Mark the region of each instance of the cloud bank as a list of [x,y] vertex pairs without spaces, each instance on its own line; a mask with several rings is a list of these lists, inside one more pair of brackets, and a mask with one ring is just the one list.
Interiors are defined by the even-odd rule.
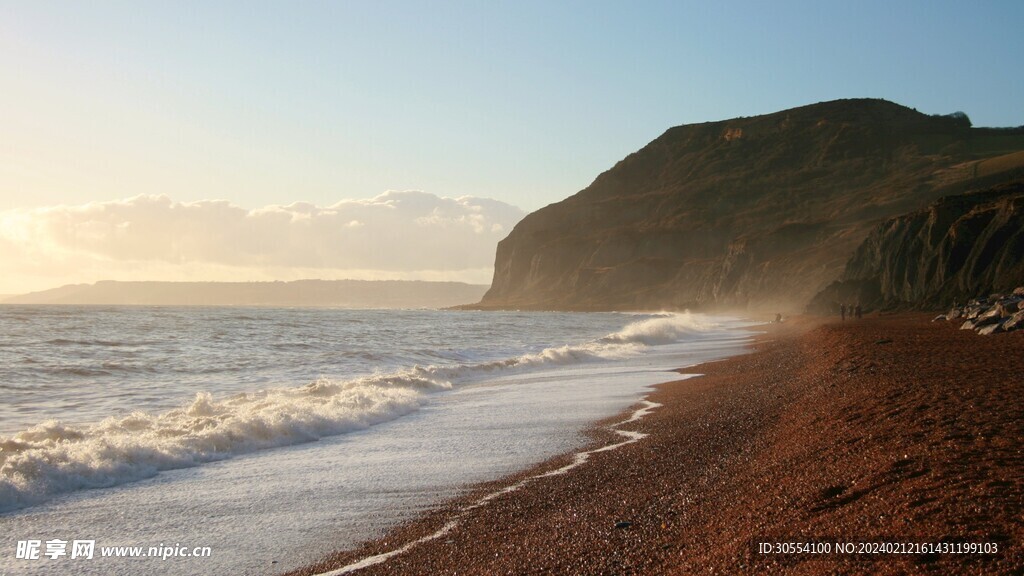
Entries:
[[247,210],[224,201],[175,202],[166,196],[138,196],[127,200],[0,212],[0,292],[10,293],[53,287],[56,283],[87,282],[103,279],[136,280],[289,280],[299,278],[384,278],[441,279],[489,283],[496,245],[525,214],[519,208],[494,200],[472,197],[446,198],[423,192],[388,192],[371,199],[342,201],[326,208],[304,203]]

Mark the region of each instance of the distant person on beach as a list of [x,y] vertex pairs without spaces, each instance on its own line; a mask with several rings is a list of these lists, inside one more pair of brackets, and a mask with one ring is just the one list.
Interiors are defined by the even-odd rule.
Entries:
[[777,313],[775,317],[775,322],[777,323],[781,323],[782,321],[782,317],[781,313]]
[[846,315],[846,305],[841,303],[840,308],[841,319],[845,321]]

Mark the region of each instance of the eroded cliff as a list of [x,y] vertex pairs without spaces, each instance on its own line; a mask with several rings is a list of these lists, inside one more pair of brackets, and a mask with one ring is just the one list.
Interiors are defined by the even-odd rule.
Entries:
[[841,277],[816,296],[809,307],[812,311],[825,312],[837,307],[839,303],[860,303],[868,308],[942,308],[957,302],[962,304],[971,298],[998,293],[1009,293],[1019,286],[1024,286],[1024,179],[980,191],[942,198],[926,208],[884,222],[872,231],[847,264]]

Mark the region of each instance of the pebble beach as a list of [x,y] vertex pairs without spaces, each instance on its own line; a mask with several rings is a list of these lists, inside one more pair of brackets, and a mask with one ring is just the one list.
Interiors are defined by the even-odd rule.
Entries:
[[985,337],[924,314],[895,314],[854,320],[798,318],[760,326],[751,353],[686,369],[693,377],[663,384],[631,411],[593,426],[583,463],[578,454],[567,454],[516,475],[472,488],[466,495],[353,550],[336,552],[324,541],[324,560],[288,574],[733,574],[912,573],[935,574],[1019,574],[1024,568],[1024,419],[1024,332]]

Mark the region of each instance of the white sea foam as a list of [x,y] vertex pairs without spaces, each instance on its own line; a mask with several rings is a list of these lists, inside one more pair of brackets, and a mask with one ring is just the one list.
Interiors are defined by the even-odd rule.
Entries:
[[548,348],[539,352],[491,362],[437,366],[419,366],[388,374],[379,374],[342,381],[322,379],[301,387],[271,389],[217,399],[207,392],[199,393],[188,405],[156,415],[139,411],[122,417],[110,417],[94,425],[74,427],[52,419],[8,437],[0,437],[0,513],[46,501],[57,494],[85,488],[109,487],[150,477],[167,470],[190,467],[252,451],[314,441],[322,437],[363,429],[417,410],[431,393],[447,390],[490,373],[597,361],[633,355],[652,345],[672,343],[713,327],[687,313],[651,317],[632,323],[620,331],[588,343]]

